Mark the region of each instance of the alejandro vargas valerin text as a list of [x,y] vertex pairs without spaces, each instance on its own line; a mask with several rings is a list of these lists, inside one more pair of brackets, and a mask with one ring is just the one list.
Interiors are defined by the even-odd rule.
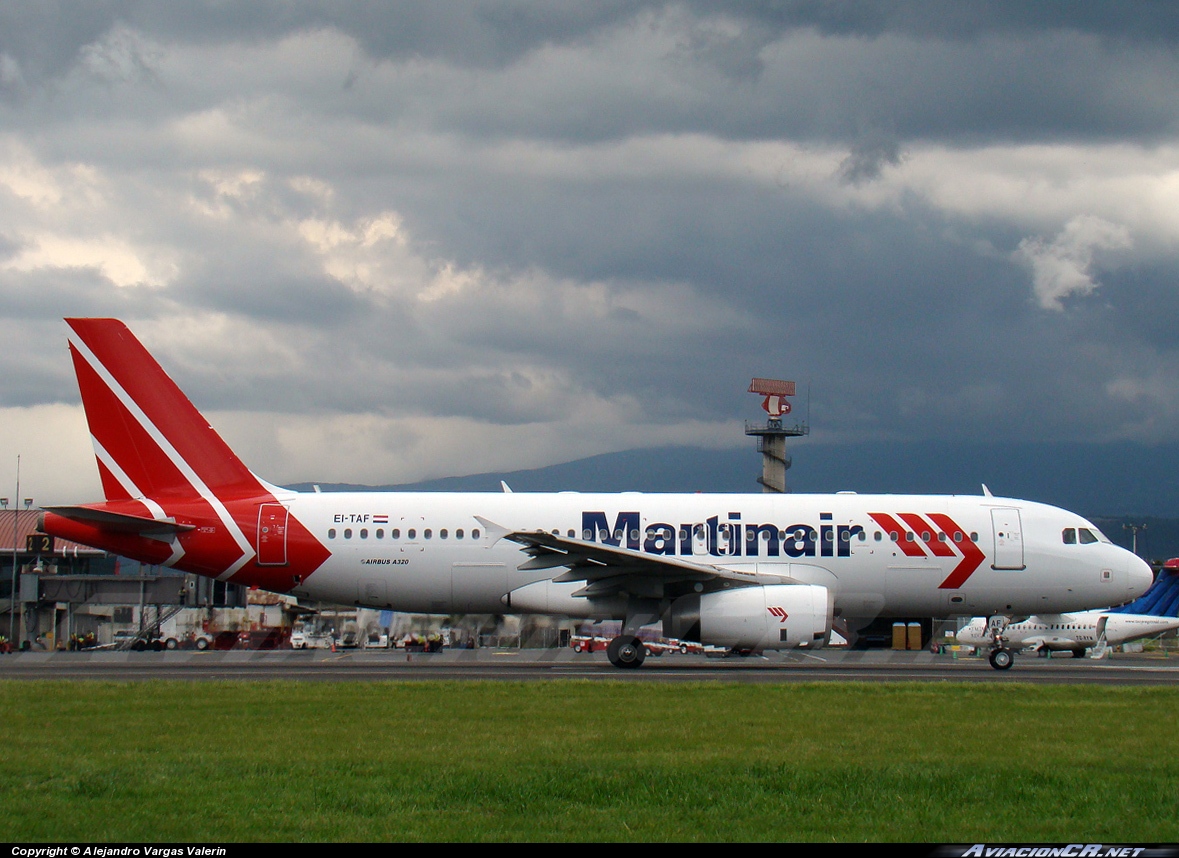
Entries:
[[10,854],[14,858],[218,858],[229,853],[224,846],[179,846],[44,846],[34,847],[12,846]]

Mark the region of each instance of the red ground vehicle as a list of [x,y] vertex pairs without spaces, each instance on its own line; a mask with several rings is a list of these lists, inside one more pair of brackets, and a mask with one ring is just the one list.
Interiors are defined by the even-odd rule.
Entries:
[[[612,637],[584,635],[572,635],[570,644],[576,653],[606,651]],[[678,641],[672,642],[642,638],[645,647],[649,655],[660,656],[667,652],[686,652],[691,651],[688,647],[700,645],[682,644]]]
[[576,635],[571,636],[571,645],[575,652],[579,653],[586,652],[606,651],[610,638],[598,636]]

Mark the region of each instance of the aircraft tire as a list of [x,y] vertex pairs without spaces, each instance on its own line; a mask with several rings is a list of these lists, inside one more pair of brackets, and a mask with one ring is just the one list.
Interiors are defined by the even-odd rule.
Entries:
[[997,670],[1006,670],[1010,668],[1014,661],[1014,654],[1009,650],[1004,648],[1000,648],[992,651],[989,657],[990,665]]
[[1084,658],[1086,650],[1083,648],[1072,649],[1071,653],[1073,658]]
[[641,640],[633,636],[622,635],[611,640],[607,648],[607,654],[611,664],[618,668],[629,669],[634,669],[641,666],[646,656],[646,649]]

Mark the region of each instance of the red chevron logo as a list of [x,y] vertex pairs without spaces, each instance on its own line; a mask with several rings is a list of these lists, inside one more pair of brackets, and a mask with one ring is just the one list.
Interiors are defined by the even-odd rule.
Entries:
[[779,618],[780,623],[784,623],[788,617],[788,613],[783,608],[776,606],[772,606],[767,609],[771,615]]
[[929,513],[924,517],[911,513],[898,513],[903,525],[888,513],[869,513],[870,517],[887,532],[896,535],[895,542],[907,557],[955,557],[961,554],[962,559],[941,584],[938,589],[956,589],[961,587],[981,564],[986,555],[962,528],[947,515],[939,513]]

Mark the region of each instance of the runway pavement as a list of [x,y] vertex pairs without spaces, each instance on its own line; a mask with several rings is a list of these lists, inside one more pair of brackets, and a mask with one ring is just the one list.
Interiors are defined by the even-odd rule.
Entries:
[[113,681],[180,680],[432,681],[445,680],[471,681],[614,680],[633,682],[759,682],[888,681],[1091,684],[1110,685],[1167,685],[1179,682],[1179,655],[1117,653],[1105,659],[1042,658],[1022,653],[1011,670],[997,672],[982,658],[916,652],[823,650],[807,653],[795,651],[746,658],[672,654],[649,658],[639,670],[619,670],[609,665],[604,653],[578,654],[569,649],[486,649],[420,654],[393,650],[299,651],[29,652],[0,655],[0,679],[106,680]]

